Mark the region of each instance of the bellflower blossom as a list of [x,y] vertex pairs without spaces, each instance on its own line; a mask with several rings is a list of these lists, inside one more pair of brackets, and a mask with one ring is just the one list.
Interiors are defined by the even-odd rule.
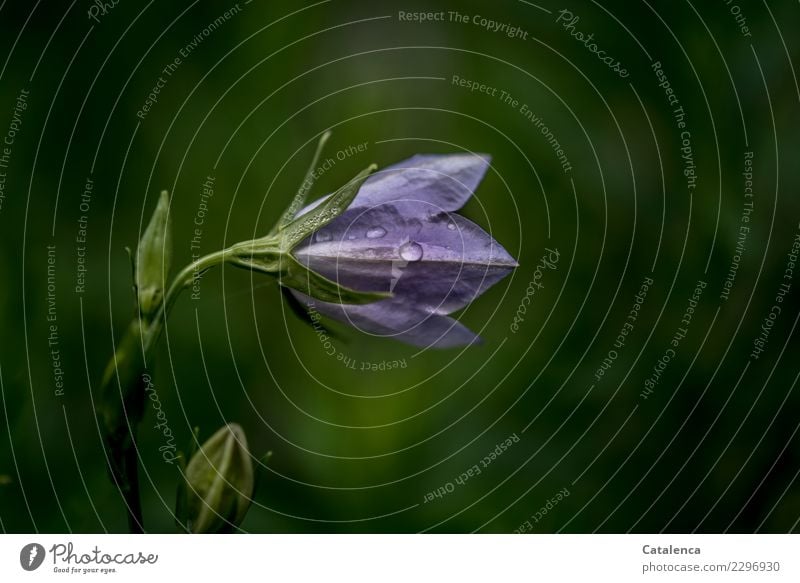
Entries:
[[[448,315],[466,306],[519,265],[508,252],[478,225],[455,213],[466,203],[485,175],[491,157],[477,154],[454,154],[450,155],[417,155],[370,176],[344,212],[296,246],[291,254],[310,270],[349,289],[390,294],[386,299],[360,304],[314,299],[295,286],[292,293],[311,309],[373,335],[390,337],[415,346],[445,348],[467,345],[479,339],[474,333]],[[325,203],[327,196],[297,213],[299,218]]]

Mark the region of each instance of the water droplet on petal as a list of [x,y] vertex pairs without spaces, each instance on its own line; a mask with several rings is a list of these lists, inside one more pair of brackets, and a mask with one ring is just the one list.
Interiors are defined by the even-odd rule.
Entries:
[[423,255],[423,249],[419,244],[413,241],[409,241],[400,246],[399,252],[402,259],[409,262],[415,262],[420,260]]
[[376,239],[381,238],[385,236],[387,232],[383,227],[377,226],[369,229],[366,233],[366,237],[369,239]]
[[332,235],[326,231],[318,231],[316,234],[316,240],[319,242],[326,242],[331,240],[332,239]]
[[447,228],[452,231],[456,229],[456,227],[455,223],[451,222],[449,224],[448,222]]
[[349,240],[353,240],[357,239],[357,235],[352,233],[348,235],[347,239]]

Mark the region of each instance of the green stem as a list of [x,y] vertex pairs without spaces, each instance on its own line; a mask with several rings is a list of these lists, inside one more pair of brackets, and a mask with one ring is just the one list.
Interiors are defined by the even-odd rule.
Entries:
[[204,271],[225,261],[226,254],[230,253],[231,247],[205,256],[189,264],[180,271],[173,280],[165,295],[161,306],[152,319],[144,339],[144,351],[146,358],[150,354],[158,340],[171,310],[180,293],[197,277]]
[[138,475],[138,455],[136,445],[137,429],[144,415],[145,387],[142,379],[147,360],[153,351],[170,311],[181,291],[190,284],[199,273],[224,261],[230,248],[205,256],[187,265],[173,280],[158,311],[149,323],[135,318],[124,336],[106,370],[103,382],[103,400],[99,410],[105,431],[105,441],[111,464],[111,477],[125,499],[130,533],[140,533],[144,531]]
[[102,383],[102,396],[98,408],[98,414],[101,422],[111,477],[125,501],[130,531],[134,533],[142,532],[143,528],[138,479],[136,440],[137,427],[143,415],[145,392],[143,377],[144,366],[141,349],[142,334],[139,320],[133,320],[118,345],[116,353],[106,368]]
[[128,518],[129,532],[132,534],[142,534],[144,531],[144,526],[140,492],[139,491],[138,468],[138,458],[134,448],[125,452],[124,459],[124,463],[126,467],[126,472],[129,477],[129,482],[127,491],[123,491],[128,509]]

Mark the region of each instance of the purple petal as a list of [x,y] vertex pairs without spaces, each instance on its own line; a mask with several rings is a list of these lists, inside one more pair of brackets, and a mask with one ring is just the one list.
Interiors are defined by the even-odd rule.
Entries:
[[[310,269],[344,286],[362,291],[391,291],[393,298],[365,305],[345,305],[316,301],[299,292],[293,292],[302,301],[321,313],[374,335],[389,337],[417,346],[443,348],[467,345],[479,340],[475,334],[447,315],[466,306],[513,270],[517,263],[490,235],[469,220],[451,213],[464,205],[482,179],[489,165],[489,155],[418,155],[375,174],[366,181],[348,209],[293,250],[293,255]],[[324,201],[325,197],[301,211],[300,216]]]
[[[401,201],[423,201],[433,206],[438,212],[459,210],[472,195],[487,171],[491,158],[488,154],[451,154],[447,155],[417,155],[375,173],[364,183],[350,208],[368,208],[379,205]],[[327,196],[316,201],[301,211],[299,217],[326,200]]]
[[426,313],[414,309],[396,298],[366,305],[344,305],[317,301],[293,289],[292,292],[300,301],[321,314],[352,326],[361,331],[372,335],[390,338],[423,348],[450,348],[468,345],[480,341],[479,337],[459,322],[450,317]]
[[367,210],[353,209],[346,212],[293,251],[294,257],[312,270],[347,287],[363,291],[389,291],[414,309],[437,314],[448,314],[467,305],[509,273],[518,264],[497,242],[478,226],[461,216],[447,213],[424,213],[421,208],[432,209],[431,205],[416,202],[414,212],[407,208],[410,202],[384,204]]

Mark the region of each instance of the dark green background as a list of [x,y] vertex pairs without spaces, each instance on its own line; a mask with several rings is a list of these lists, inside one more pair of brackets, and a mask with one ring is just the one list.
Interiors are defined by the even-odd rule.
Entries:
[[[0,371],[3,415],[0,419],[0,518],[4,531],[125,531],[121,500],[109,483],[92,407],[101,372],[133,310],[126,246],[134,245],[162,187],[171,190],[176,264],[189,262],[192,226],[205,176],[216,176],[216,191],[203,229],[203,253],[266,232],[297,188],[320,132],[335,129],[327,153],[368,141],[367,152],[337,163],[315,188],[318,195],[336,188],[373,160],[384,166],[419,152],[491,152],[493,168],[463,212],[486,229],[521,262],[519,269],[460,314],[463,322],[485,338],[482,347],[424,353],[331,324],[337,349],[360,362],[406,359],[408,368],[386,372],[351,371],[326,354],[316,335],[288,312],[273,281],[229,268],[208,274],[198,302],[184,294],[172,315],[153,370],[159,398],[179,443],[188,445],[194,425],[205,439],[227,420],[243,425],[254,454],[273,453],[242,529],[261,532],[514,531],[565,487],[570,492],[533,531],[795,531],[800,513],[796,336],[797,280],[761,358],[751,362],[749,352],[774,299],[800,219],[797,60],[800,8],[794,1],[740,3],[753,37],[743,37],[725,2],[538,2],[552,14],[522,2],[328,2],[310,6],[254,0],[199,45],[169,80],[145,121],[135,116],[162,70],[194,36],[232,5],[222,2],[134,2],[123,0],[90,31],[87,0],[59,7],[9,0],[0,11],[0,115],[3,136],[20,88],[31,93],[13,151],[0,221]],[[171,533],[176,470],[161,460],[152,410],[139,433],[147,530]],[[697,192],[687,193],[678,131],[640,43],[663,67],[687,113],[698,176]],[[542,117],[567,152],[574,170],[566,176],[542,135],[513,106],[450,84],[453,74],[508,91]],[[66,385],[64,397],[55,396],[47,340],[47,244],[57,246],[57,314]],[[697,279],[708,283],[688,335],[651,398],[640,399],[642,386],[678,326]],[[719,298],[735,249],[743,200],[743,156],[754,151],[755,212],[730,300]],[[528,30],[528,40],[512,39],[471,24],[398,22],[399,11],[453,10],[513,24]],[[653,263],[653,284],[632,336],[611,369],[591,390],[595,376]],[[95,156],[94,193],[88,217],[88,274],[85,294],[74,294],[79,197]],[[594,33],[597,44],[628,66],[628,80],[613,74],[554,21],[561,7],[581,16],[576,29]],[[515,335],[509,327],[545,246],[562,252]],[[521,440],[477,476],[442,499],[423,504],[425,495],[459,476],[514,432]]]

